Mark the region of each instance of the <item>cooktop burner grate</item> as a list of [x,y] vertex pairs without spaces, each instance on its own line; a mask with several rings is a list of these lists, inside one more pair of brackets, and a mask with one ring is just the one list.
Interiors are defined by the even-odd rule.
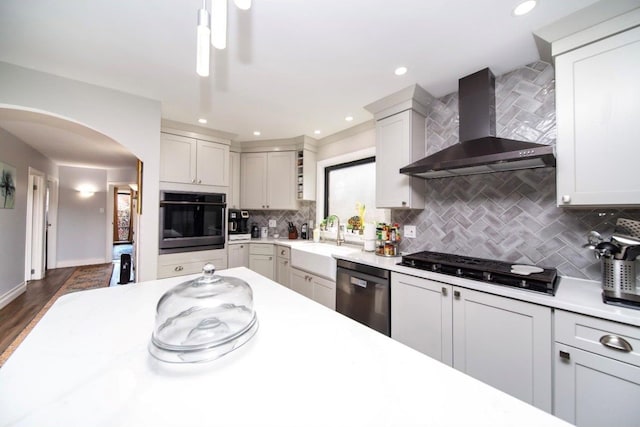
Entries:
[[557,287],[557,269],[542,268],[542,271],[525,274],[527,269],[536,270],[528,266],[515,268],[513,263],[435,252],[424,251],[403,256],[400,265],[431,271],[443,274],[528,290],[554,295]]

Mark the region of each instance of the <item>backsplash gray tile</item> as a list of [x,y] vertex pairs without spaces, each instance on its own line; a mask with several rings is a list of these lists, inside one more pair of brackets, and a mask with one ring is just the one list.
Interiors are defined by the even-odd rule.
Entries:
[[250,224],[255,223],[260,227],[268,227],[268,222],[271,218],[276,220],[277,226],[275,229],[270,229],[270,236],[274,233],[279,233],[281,237],[288,236],[288,222],[292,221],[300,233],[301,225],[315,220],[316,210],[316,202],[310,201],[303,201],[299,203],[300,210],[296,211],[282,210],[268,211],[256,210],[249,211],[250,215]]
[[[429,180],[427,184],[425,211],[393,210],[392,222],[417,225],[418,239],[403,239],[400,249],[405,252],[428,250],[522,263],[528,263],[558,268],[560,274],[596,280],[600,280],[600,264],[589,250],[582,247],[590,230],[596,230],[608,237],[613,231],[617,218],[624,217],[640,221],[640,209],[565,209],[556,207],[555,190],[555,169],[548,168]],[[555,145],[556,133],[555,110],[555,84],[553,66],[543,62],[537,62],[496,78],[497,136]],[[438,99],[426,121],[427,154],[432,154],[458,142],[458,96],[456,92]]]

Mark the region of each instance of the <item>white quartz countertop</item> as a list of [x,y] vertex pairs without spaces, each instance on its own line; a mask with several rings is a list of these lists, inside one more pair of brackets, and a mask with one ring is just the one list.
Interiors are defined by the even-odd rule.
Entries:
[[355,249],[348,254],[334,255],[334,257],[410,275],[476,290],[503,296],[546,306],[624,323],[640,327],[640,310],[631,309],[603,303],[601,295],[602,290],[600,282],[561,276],[555,296],[497,285],[426,271],[397,264],[401,261],[401,257],[389,258],[377,256],[372,253]]
[[565,426],[565,422],[434,360],[255,273],[245,268],[225,270],[219,274],[243,278],[252,286],[260,327],[254,338],[241,348],[215,361],[203,364],[177,365],[160,362],[149,355],[147,347],[153,327],[156,302],[165,291],[192,276],[79,292],[61,297],[54,305],[0,370],[0,426],[296,426]]
[[[536,292],[523,290],[440,274],[399,265],[402,256],[392,257],[386,257],[378,256],[371,252],[364,252],[361,247],[349,245],[338,246],[330,242],[318,244],[328,248],[322,253],[329,254],[337,259],[343,259],[384,269],[394,272],[402,273],[466,288],[490,293],[555,308],[615,321],[640,327],[640,310],[621,307],[604,303],[602,299],[600,282],[561,276],[555,296],[540,294]],[[272,239],[254,239],[251,243],[266,243],[283,245],[303,250],[312,250],[318,243],[302,240]]]

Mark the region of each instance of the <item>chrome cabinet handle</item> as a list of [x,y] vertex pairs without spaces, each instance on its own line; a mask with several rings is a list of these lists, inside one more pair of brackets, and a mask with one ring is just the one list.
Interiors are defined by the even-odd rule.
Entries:
[[285,250],[281,250],[281,255],[284,255],[285,254]]
[[457,299],[459,299],[461,295],[460,291],[456,290],[455,292],[454,290],[454,297]]
[[608,334],[610,335],[605,335],[600,338],[600,343],[605,346],[619,351],[626,352],[630,352],[634,350],[630,343],[623,338],[616,335]]
[[443,296],[447,296],[447,289],[446,287],[442,287],[441,290]]
[[244,247],[244,245],[240,245],[240,248],[243,249]]
[[202,182],[199,178],[198,183],[199,184],[203,183]]
[[565,203],[570,203],[571,201],[571,196],[569,195],[563,195],[562,198],[562,202]]
[[284,265],[287,265],[288,263],[289,262],[285,260],[284,263]]
[[195,177],[194,179],[192,179],[191,183],[192,181],[192,183],[196,183]]
[[183,269],[183,266],[176,266],[174,269],[174,271],[183,271],[184,267]]
[[570,361],[570,354],[571,353],[560,350],[559,352],[559,356],[560,358],[568,361],[569,359]]
[[270,255],[269,260],[272,260],[272,257]]

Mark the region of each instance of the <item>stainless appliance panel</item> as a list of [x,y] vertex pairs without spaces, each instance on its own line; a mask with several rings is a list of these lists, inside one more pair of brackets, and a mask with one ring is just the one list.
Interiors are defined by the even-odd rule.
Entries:
[[385,335],[390,336],[390,276],[389,271],[338,259],[338,264],[336,280],[336,311],[341,313]]
[[170,253],[224,248],[225,234],[226,198],[225,194],[211,193],[200,193],[160,191],[160,230],[159,243],[160,253]]

